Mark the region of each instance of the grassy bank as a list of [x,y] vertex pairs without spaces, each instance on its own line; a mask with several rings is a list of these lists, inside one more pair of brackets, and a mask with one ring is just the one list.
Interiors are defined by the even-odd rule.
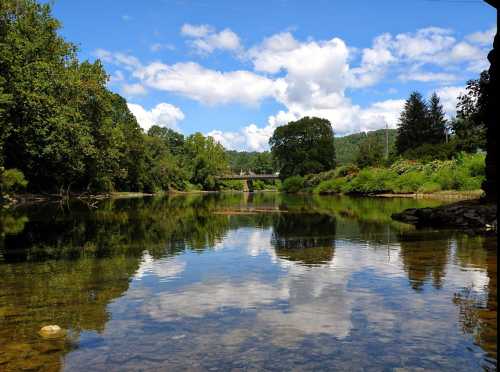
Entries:
[[321,194],[409,194],[422,195],[439,193],[446,194],[442,191],[454,191],[455,196],[464,192],[468,194],[472,191],[478,195],[485,173],[484,154],[459,154],[455,159],[442,161],[438,160],[426,163],[416,161],[404,160],[397,161],[389,167],[370,167],[359,169],[355,166],[351,165],[342,166],[332,171],[311,175],[290,177],[283,182],[282,190],[286,192],[309,192]]

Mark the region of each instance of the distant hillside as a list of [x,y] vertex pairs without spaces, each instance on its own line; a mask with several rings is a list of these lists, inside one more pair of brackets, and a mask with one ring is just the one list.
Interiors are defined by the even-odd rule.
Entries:
[[[357,133],[341,137],[335,137],[335,145],[337,164],[343,164],[355,162],[359,146],[362,142],[362,141],[368,137],[375,137],[377,142],[384,144],[385,149],[385,129],[382,129],[373,131]],[[389,145],[389,153],[394,148],[397,129],[388,129]]]
[[[271,155],[269,151],[261,152],[255,152],[227,150],[226,153],[230,166],[232,172],[238,172],[241,170],[251,170],[260,173],[270,173],[276,171],[275,166],[272,161]],[[358,152],[359,145],[368,137],[375,137],[376,141],[384,145],[383,147],[385,150],[385,129],[373,131],[357,133],[341,137],[335,137],[335,147],[337,163],[340,165],[350,163],[354,163]],[[396,133],[396,129],[388,129],[389,139],[389,151],[393,150],[395,143]]]

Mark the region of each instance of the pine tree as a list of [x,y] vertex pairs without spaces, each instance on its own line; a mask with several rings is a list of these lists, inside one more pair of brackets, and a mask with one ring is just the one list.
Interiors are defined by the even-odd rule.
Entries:
[[429,112],[428,125],[429,123],[428,133],[425,139],[426,143],[437,144],[444,143],[446,138],[446,123],[447,123],[443,109],[443,107],[437,94],[433,93],[429,101]]
[[399,155],[408,150],[416,147],[426,142],[426,134],[428,134],[429,120],[428,108],[422,96],[419,92],[412,92],[406,102],[398,123],[398,129],[396,141],[396,149]]

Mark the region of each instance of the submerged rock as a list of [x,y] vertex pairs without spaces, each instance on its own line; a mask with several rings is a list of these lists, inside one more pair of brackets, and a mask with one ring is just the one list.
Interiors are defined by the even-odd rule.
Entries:
[[414,208],[405,210],[400,213],[396,213],[391,216],[395,220],[415,225],[419,227],[448,228],[453,228],[468,229],[478,231],[491,231],[496,232],[497,220],[497,204],[486,204],[479,201],[463,201],[434,208]]
[[59,338],[64,336],[65,332],[62,328],[57,325],[49,325],[42,327],[38,332],[41,337],[49,339]]

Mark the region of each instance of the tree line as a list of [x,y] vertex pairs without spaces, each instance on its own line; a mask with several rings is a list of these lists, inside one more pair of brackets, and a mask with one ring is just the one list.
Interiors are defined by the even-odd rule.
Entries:
[[[270,140],[271,151],[259,153],[227,151],[212,138],[198,133],[185,136],[170,129],[154,126],[145,134],[126,105],[125,99],[107,88],[108,76],[100,61],[78,61],[76,46],[59,35],[60,22],[52,16],[50,4],[41,4],[34,0],[5,0],[0,3],[0,193],[26,187],[28,191],[51,193],[129,191],[189,190],[194,189],[217,190],[224,186],[216,177],[222,173],[248,171],[259,173],[279,172],[282,179],[333,170],[339,162],[336,155],[346,156],[341,146],[349,141],[334,138],[333,126],[327,119],[306,117],[277,128]],[[416,159],[450,159],[460,152],[474,152],[485,148],[485,111],[489,73],[484,71],[479,78],[467,82],[466,93],[459,97],[456,118],[446,120],[439,97],[435,94],[427,101],[416,91],[410,95],[400,116],[397,133],[381,131],[356,138],[356,155],[351,157],[360,168],[372,166],[387,166],[399,158]]]
[[[447,119],[439,96],[434,92],[427,101],[419,92],[412,92],[406,101],[400,116],[396,130],[380,130],[369,133],[359,133],[342,138],[334,139],[332,124],[326,119],[306,117],[276,129],[269,142],[274,160],[280,172],[280,178],[300,177],[288,182],[293,190],[301,190],[304,180],[299,178],[308,175],[333,171],[337,164],[336,155],[341,149],[342,165],[346,165],[346,158],[359,169],[371,167],[388,167],[405,159],[423,162],[454,159],[464,153],[475,153],[486,150],[486,103],[488,99],[487,89],[489,82],[489,75],[487,71],[483,71],[478,79],[472,79],[467,82],[465,92],[458,97],[456,118]],[[349,157],[345,154],[350,151]]]
[[211,138],[198,133],[186,137],[169,129],[154,126],[146,133],[141,129],[123,97],[107,89],[108,76],[100,61],[78,61],[77,47],[57,34],[61,23],[51,15],[51,6],[31,0],[5,0],[0,3],[0,170],[1,186],[4,190],[27,185],[30,192],[64,192],[153,191],[174,189],[183,190],[194,188],[217,189],[215,176],[229,168],[224,148]]

